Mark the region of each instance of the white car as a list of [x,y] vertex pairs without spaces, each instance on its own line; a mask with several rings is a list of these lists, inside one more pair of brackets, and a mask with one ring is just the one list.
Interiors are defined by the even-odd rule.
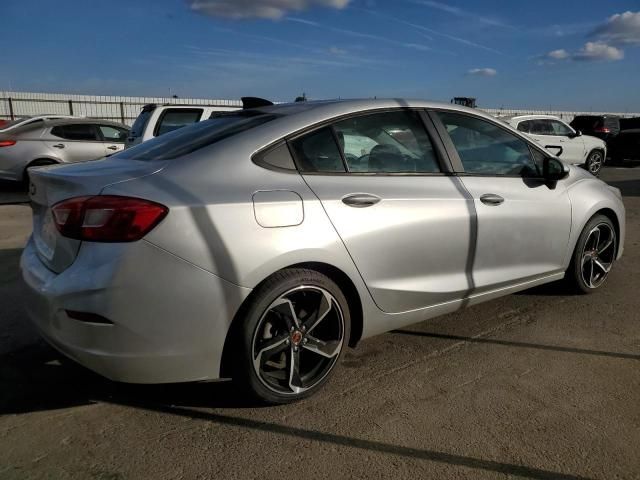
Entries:
[[130,135],[127,139],[126,144],[126,148],[134,146],[143,142],[185,126],[211,118],[211,116],[218,112],[238,110],[240,107],[222,107],[207,105],[150,104],[146,104],[142,109],[130,130]]
[[607,152],[605,142],[595,137],[587,136],[576,130],[557,117],[548,115],[523,115],[511,117],[505,117],[501,119],[520,131],[527,134],[537,143],[566,163],[582,166],[594,175],[598,176],[605,161]]

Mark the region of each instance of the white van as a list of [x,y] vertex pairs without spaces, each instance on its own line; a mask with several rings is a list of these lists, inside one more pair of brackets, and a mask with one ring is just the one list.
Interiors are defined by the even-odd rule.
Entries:
[[141,112],[135,121],[126,142],[126,148],[131,147],[148,140],[190,124],[209,119],[213,113],[238,110],[241,107],[223,107],[207,105],[154,104],[147,104],[142,108]]

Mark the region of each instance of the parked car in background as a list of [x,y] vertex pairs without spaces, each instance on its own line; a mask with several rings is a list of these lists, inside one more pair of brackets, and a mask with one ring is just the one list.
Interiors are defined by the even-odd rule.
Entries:
[[573,128],[556,116],[542,115],[520,115],[522,116],[507,117],[501,118],[516,129],[527,134],[538,144],[566,163],[583,166],[597,177],[606,159],[607,148],[605,142],[597,138],[585,135],[580,131]]
[[607,143],[607,144],[619,134],[621,128],[620,125],[620,117],[613,115],[580,115],[575,117],[570,124],[576,131],[581,131],[583,134],[599,138]]
[[266,106],[227,113],[155,139],[98,162],[33,170],[32,181],[33,234],[21,257],[28,315],[47,339],[69,357],[114,380],[136,383],[157,383],[232,378],[248,393],[268,403],[286,403],[312,395],[326,382],[345,350],[365,338],[567,276],[578,291],[589,293],[601,288],[624,247],[625,213],[621,193],[583,170],[561,162],[529,137],[481,111],[448,104],[392,99],[309,102]]
[[47,117],[28,120],[0,131],[0,180],[24,181],[28,179],[27,170],[31,167],[61,163],[71,163],[98,159],[115,153],[123,149],[129,130],[127,126],[118,123],[93,119],[77,118],[51,119]]
[[620,121],[620,129],[621,131],[634,129],[640,129],[640,117],[634,117],[630,118],[621,118]]
[[0,125],[0,133],[1,133],[24,126],[31,124],[35,124],[47,120],[66,119],[73,118],[85,118],[83,117],[74,116],[66,115],[39,115],[37,116],[31,116],[23,117],[10,121],[4,121],[4,123]]
[[239,107],[221,107],[206,105],[195,105],[191,104],[187,105],[169,104],[147,104],[142,109],[131,128],[129,137],[127,137],[126,146],[128,148],[177,129],[209,118],[217,112],[221,112],[237,110]]
[[617,164],[622,164],[626,161],[631,160],[640,160],[640,128],[630,129],[622,130],[618,136],[610,142],[610,154],[612,161]]

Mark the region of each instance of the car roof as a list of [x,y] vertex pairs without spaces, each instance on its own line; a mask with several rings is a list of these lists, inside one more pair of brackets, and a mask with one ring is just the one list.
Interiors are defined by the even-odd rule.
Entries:
[[435,109],[443,109],[465,113],[471,113],[495,121],[495,117],[483,111],[454,104],[414,99],[392,98],[376,99],[336,99],[278,104],[250,109],[249,110],[265,113],[271,113],[291,117],[316,117],[317,121],[365,111],[404,108]]
[[562,119],[557,116],[552,115],[540,114],[522,114],[524,115],[519,115],[499,117],[501,120],[508,121],[515,121],[534,120],[539,119],[544,120],[542,119],[551,120],[557,120],[562,121]]
[[93,118],[79,117],[73,118],[67,118],[59,119],[45,120],[44,123],[47,128],[56,126],[74,124],[96,124],[112,126],[116,127],[129,129],[130,127],[120,123],[112,121]]

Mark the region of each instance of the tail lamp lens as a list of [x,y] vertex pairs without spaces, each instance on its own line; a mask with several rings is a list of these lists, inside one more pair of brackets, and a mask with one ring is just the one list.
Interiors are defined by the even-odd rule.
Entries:
[[86,241],[103,242],[129,242],[139,240],[154,228],[168,213],[168,208],[157,203],[137,198],[118,196],[89,196],[67,199],[51,207],[57,230],[65,237]]
[[17,142],[14,140],[0,140],[0,147],[7,147],[15,145]]

